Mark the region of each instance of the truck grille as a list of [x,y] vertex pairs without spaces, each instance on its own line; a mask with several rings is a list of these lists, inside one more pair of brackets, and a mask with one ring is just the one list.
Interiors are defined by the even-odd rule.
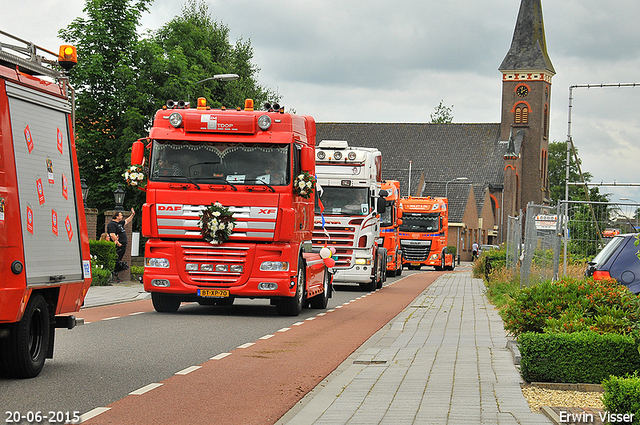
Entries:
[[325,225],[324,229],[320,226],[315,226],[314,229],[312,242],[314,246],[326,246],[335,248],[336,252],[332,257],[336,263],[335,268],[351,268],[354,264],[354,248],[356,245],[355,236],[356,228],[352,226],[335,226]]
[[[248,268],[247,263],[248,247],[238,247],[203,245],[184,245],[182,248],[182,258],[185,263],[198,264],[198,270],[186,271],[192,283],[205,286],[227,287],[239,285],[244,281],[243,276]],[[243,265],[243,272],[215,272],[215,266],[220,264],[231,266],[232,265]],[[212,264],[214,271],[201,271],[199,266],[203,264]]]
[[[234,229],[230,236],[230,241],[273,241],[278,212],[278,208],[270,207],[238,207],[233,206],[228,207],[236,220]],[[198,225],[200,212],[207,207],[203,205],[157,204],[155,209],[159,236],[165,238],[179,238],[202,239],[201,231]]]
[[405,260],[419,262],[427,260],[430,252],[431,241],[413,241],[401,240],[401,245],[403,257]]

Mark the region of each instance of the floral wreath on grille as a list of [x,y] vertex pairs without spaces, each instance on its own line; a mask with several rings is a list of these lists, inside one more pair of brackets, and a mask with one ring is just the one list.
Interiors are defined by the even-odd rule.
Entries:
[[201,229],[201,234],[206,241],[214,245],[223,243],[228,240],[235,227],[235,219],[229,209],[218,202],[215,202],[199,213],[200,219],[197,224]]
[[144,170],[142,165],[136,164],[137,165],[132,165],[128,167],[126,171],[122,175],[126,181],[129,186],[135,186],[144,187],[146,184],[145,179],[145,175]]
[[304,198],[307,199],[310,197],[313,192],[316,182],[315,177],[311,175],[307,172],[303,172],[298,175],[294,181],[293,189],[295,194]]

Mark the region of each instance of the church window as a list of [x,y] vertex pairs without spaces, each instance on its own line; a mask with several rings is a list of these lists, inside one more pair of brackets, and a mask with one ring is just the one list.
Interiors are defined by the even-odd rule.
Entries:
[[515,111],[514,120],[515,124],[528,124],[528,112],[529,114],[528,108],[526,104],[519,104],[515,106]]
[[544,115],[543,119],[544,121],[543,126],[544,124],[543,132],[543,136],[546,140],[548,137],[548,105],[545,105],[544,110]]

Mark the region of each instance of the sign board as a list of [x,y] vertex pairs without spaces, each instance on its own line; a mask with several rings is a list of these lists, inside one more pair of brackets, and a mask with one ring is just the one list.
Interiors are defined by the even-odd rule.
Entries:
[[546,215],[540,214],[535,217],[535,224],[537,230],[556,230],[557,226],[557,215]]

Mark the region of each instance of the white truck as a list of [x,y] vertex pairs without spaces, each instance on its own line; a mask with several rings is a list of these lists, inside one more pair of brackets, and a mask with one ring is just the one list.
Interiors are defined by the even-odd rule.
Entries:
[[316,191],[316,199],[313,241],[314,249],[328,247],[333,253],[331,258],[335,261],[333,283],[355,283],[369,290],[381,288],[386,278],[387,257],[380,238],[380,214],[384,212],[386,191],[381,190],[382,159],[380,150],[374,148],[350,147],[347,141],[323,140],[316,146],[316,176],[319,187]]

